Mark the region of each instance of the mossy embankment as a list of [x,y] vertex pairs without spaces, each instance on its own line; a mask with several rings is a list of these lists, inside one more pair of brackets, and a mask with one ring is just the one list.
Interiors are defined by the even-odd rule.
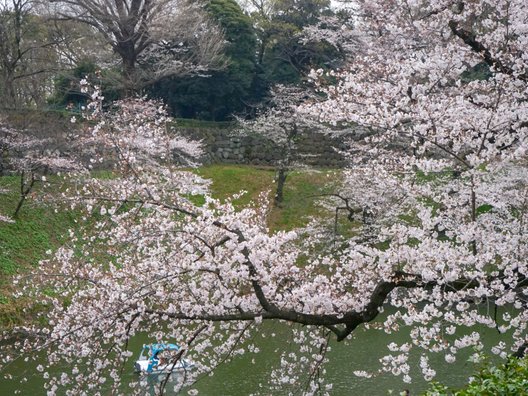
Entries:
[[[13,223],[0,222],[0,326],[4,327],[23,322],[30,313],[25,311],[28,302],[23,296],[15,299],[11,296],[16,291],[12,282],[14,274],[22,274],[37,269],[39,261],[45,257],[46,253],[55,249],[65,241],[68,229],[74,228],[79,214],[70,210],[57,210],[53,206],[42,201],[37,197],[44,192],[42,186],[38,184],[25,204]],[[6,215],[12,215],[19,200],[19,176],[2,176],[0,180],[0,204],[1,212]],[[57,187],[55,183],[52,182],[47,192]],[[59,193],[58,187],[54,192]]]

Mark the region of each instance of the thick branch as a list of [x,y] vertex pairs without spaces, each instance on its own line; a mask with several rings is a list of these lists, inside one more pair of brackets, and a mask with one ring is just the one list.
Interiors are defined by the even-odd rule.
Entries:
[[458,22],[451,20],[449,26],[453,34],[463,40],[463,42],[469,46],[473,51],[483,56],[484,62],[489,66],[500,72],[520,79],[524,81],[528,81],[528,74],[524,73],[517,76],[513,69],[503,64],[502,61],[494,57],[491,53],[489,49],[476,39],[476,35],[474,33],[459,27]]
[[[439,285],[437,281],[424,282],[419,275],[397,272],[394,276],[392,281],[382,281],[376,286],[371,295],[369,302],[362,311],[352,311],[344,315],[334,314],[308,314],[290,310],[282,310],[266,301],[263,306],[267,304],[269,309],[263,312],[243,312],[212,315],[213,314],[191,315],[180,313],[168,313],[161,310],[146,310],[146,314],[151,314],[168,317],[172,319],[214,322],[245,321],[252,321],[258,318],[265,320],[283,320],[304,325],[323,326],[332,331],[336,336],[338,341],[345,340],[360,324],[371,322],[376,318],[390,293],[397,288],[411,289],[416,288],[430,289]],[[474,279],[461,278],[448,284],[442,284],[446,291],[457,291],[477,287],[481,284]],[[528,286],[528,282],[525,277],[521,277],[515,288]]]

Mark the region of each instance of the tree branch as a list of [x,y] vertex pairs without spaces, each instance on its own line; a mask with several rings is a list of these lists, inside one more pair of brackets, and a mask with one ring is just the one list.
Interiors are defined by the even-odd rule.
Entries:
[[449,26],[453,34],[463,40],[463,42],[469,46],[473,51],[483,56],[484,62],[489,66],[501,73],[516,77],[523,81],[528,82],[528,73],[517,75],[513,69],[503,64],[502,61],[494,57],[493,56],[488,48],[483,45],[480,41],[478,41],[474,33],[459,27],[458,22],[451,20],[449,22]]

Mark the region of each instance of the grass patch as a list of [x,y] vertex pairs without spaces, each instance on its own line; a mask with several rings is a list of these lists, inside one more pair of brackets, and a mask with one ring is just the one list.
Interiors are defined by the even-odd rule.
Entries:
[[[57,211],[44,204],[35,202],[30,198],[24,204],[15,223],[0,222],[0,326],[7,326],[21,322],[24,309],[28,302],[23,299],[14,300],[10,297],[13,291],[11,279],[14,274],[30,270],[36,266],[39,261],[45,257],[47,250],[53,250],[64,243],[67,230],[75,226],[76,213],[69,211]],[[0,195],[0,207],[4,215],[12,215],[18,201],[19,178],[14,176],[0,177],[0,188],[9,192]],[[42,184],[38,184],[34,187],[37,194],[41,188]]]
[[322,194],[334,192],[332,186],[338,175],[335,171],[294,171],[289,174],[285,184],[284,193],[284,201],[280,208],[274,208],[270,214],[269,220],[269,224],[271,231],[288,230],[306,226],[312,218],[327,218],[334,215],[321,206],[318,202]]
[[[62,236],[67,230],[75,225],[76,215],[69,211],[59,211],[55,213],[54,209],[28,199],[24,204],[15,223],[0,223],[0,273],[7,274],[12,274],[20,268],[31,266],[38,262],[44,255],[46,250],[51,249],[64,241]],[[7,194],[0,194],[0,205],[3,213],[8,215],[13,214],[18,200],[18,177],[1,177],[0,182],[0,188],[8,190]],[[36,194],[42,186],[38,183],[35,187]]]
[[[290,230],[307,225],[311,218],[333,216],[329,211],[321,207],[318,203],[321,194],[333,192],[332,186],[339,176],[338,172],[327,170],[323,171],[294,171],[289,174],[285,184],[284,193],[284,200],[280,208],[272,207],[268,220],[268,224],[272,232],[280,230]],[[272,169],[238,165],[213,165],[197,169],[196,173],[205,178],[212,180],[211,193],[214,198],[224,200],[244,190],[248,192],[232,202],[235,206],[241,208],[257,201],[261,193],[269,190],[271,199],[275,191],[275,170]],[[340,224],[340,228],[346,228],[349,224]]]
[[275,173],[272,169],[257,168],[248,166],[222,165],[213,165],[196,169],[196,173],[202,177],[212,180],[211,192],[213,197],[217,199],[224,200],[242,191],[248,192],[232,202],[237,207],[244,207],[258,200],[259,196],[262,192],[268,191],[274,189],[274,177]]
[[425,172],[419,169],[416,173],[416,181],[421,184],[426,184],[434,182],[435,183],[442,183],[449,180],[453,179],[457,173],[453,169],[449,168],[443,169],[445,170],[434,172]]

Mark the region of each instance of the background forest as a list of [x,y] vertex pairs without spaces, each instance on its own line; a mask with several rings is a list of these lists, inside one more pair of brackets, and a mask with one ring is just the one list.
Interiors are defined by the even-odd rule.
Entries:
[[[306,35],[305,28],[323,23],[325,28],[339,30],[347,20],[345,12],[332,9],[329,0],[258,0],[239,3],[235,0],[207,0],[196,2],[191,6],[200,8],[200,20],[186,11],[168,18],[166,22],[171,28],[147,21],[140,23],[151,24],[140,29],[148,29],[149,41],[144,43],[139,39],[134,44],[136,48],[130,56],[108,29],[111,22],[103,15],[95,13],[88,20],[66,8],[70,2],[61,2],[29,0],[3,1],[0,13],[0,96],[3,109],[29,108],[46,110],[77,109],[88,100],[80,91],[79,81],[85,77],[102,86],[106,101],[124,97],[131,91],[161,100],[168,105],[170,115],[176,117],[220,121],[232,120],[234,115],[250,116],[255,114],[257,108],[265,105],[271,87],[275,84],[300,84],[312,68],[337,68],[345,59],[345,51],[337,44]],[[131,61],[134,69],[133,78],[127,68]],[[188,6],[183,2],[178,2],[181,10]],[[188,28],[193,24],[193,38]]]

